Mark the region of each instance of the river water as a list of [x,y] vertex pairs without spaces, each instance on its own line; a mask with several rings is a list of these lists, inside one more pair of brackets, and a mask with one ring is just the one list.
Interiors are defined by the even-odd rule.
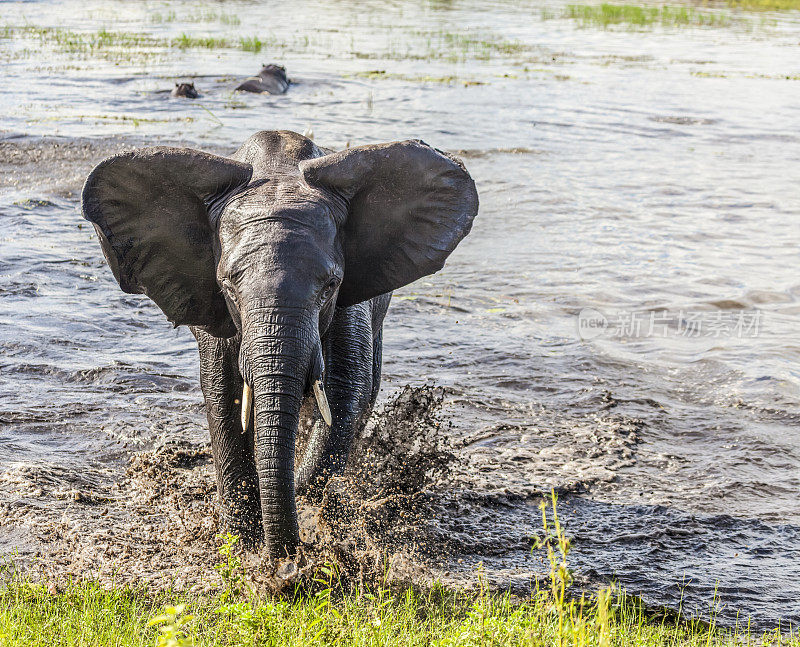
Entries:
[[[173,330],[147,298],[122,294],[104,263],[93,231],[80,219],[79,190],[86,173],[105,156],[132,146],[175,143],[226,154],[259,129],[295,129],[332,148],[414,137],[461,155],[477,183],[482,205],[474,227],[442,272],[397,291],[385,328],[383,402],[407,385],[444,387],[448,442],[459,464],[444,505],[432,521],[453,542],[446,555],[422,565],[429,575],[458,583],[472,580],[480,562],[493,585],[522,591],[542,567],[531,555],[529,538],[540,526],[539,497],[554,488],[560,493],[562,517],[573,540],[572,566],[587,583],[616,581],[648,602],[733,623],[749,618],[759,627],[800,623],[800,237],[797,171],[800,166],[800,19],[797,14],[750,14],[705,8],[725,24],[709,27],[599,27],[570,20],[563,5],[520,2],[176,2],[0,2],[0,469],[0,549],[5,555],[44,560],[58,540],[74,548],[126,492],[108,493],[130,474],[130,455],[172,442],[201,448],[206,438],[195,345],[187,329]],[[285,65],[294,83],[285,97],[233,95],[235,84],[271,61]],[[203,97],[196,101],[169,99],[174,82],[192,79]],[[126,543],[135,523],[122,532],[105,531],[102,547]],[[82,559],[102,548],[82,545]]]

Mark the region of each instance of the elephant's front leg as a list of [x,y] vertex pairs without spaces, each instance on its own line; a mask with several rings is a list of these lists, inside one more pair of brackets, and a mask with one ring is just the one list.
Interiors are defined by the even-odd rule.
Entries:
[[373,395],[374,350],[372,314],[369,302],[365,302],[337,310],[324,338],[325,362],[325,388],[333,419],[330,429],[326,428],[319,415],[315,416],[314,427],[298,467],[296,480],[298,491],[313,495],[318,493],[331,475],[339,474],[344,470],[354,437],[369,414],[374,400]]
[[216,474],[222,522],[228,531],[239,536],[246,547],[255,548],[263,542],[263,532],[258,482],[254,453],[253,424],[245,433],[241,425],[241,399],[243,382],[238,370],[238,359],[240,343],[238,336],[227,339],[216,338],[196,328],[191,328],[199,345],[201,386],[204,395]]

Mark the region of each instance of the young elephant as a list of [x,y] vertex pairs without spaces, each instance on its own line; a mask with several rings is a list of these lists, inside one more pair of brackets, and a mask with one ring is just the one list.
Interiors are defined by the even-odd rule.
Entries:
[[[468,231],[479,207],[474,182],[460,161],[417,140],[371,145],[335,152],[323,149],[301,135],[286,131],[256,132],[230,159],[188,149],[152,147],[107,158],[92,171],[83,188],[83,214],[96,228],[106,259],[124,292],[148,294],[175,326],[188,324],[199,344],[202,388],[205,398],[223,522],[252,547],[265,540],[271,558],[292,554],[299,542],[294,493],[343,470],[351,443],[374,403],[380,381],[382,324],[392,290],[438,270]],[[295,465],[295,444],[301,418],[309,429]]]
[[271,64],[265,64],[257,75],[249,78],[241,84],[235,88],[235,91],[241,91],[257,93],[282,94],[286,92],[290,84],[285,68],[282,66]]

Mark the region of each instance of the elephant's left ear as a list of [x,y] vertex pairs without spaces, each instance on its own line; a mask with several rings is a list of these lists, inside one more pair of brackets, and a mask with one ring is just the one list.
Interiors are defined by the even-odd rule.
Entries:
[[248,183],[252,174],[252,166],[195,150],[161,147],[153,147],[113,156],[100,163],[87,178],[82,195],[83,216],[94,224],[105,256],[120,286],[125,292],[146,294],[158,305],[174,325],[197,325],[218,336],[229,336],[236,332],[216,280],[216,266],[213,248],[213,212],[224,202],[226,197]]
[[442,268],[446,259],[468,232],[478,209],[478,197],[474,182],[460,161],[417,140],[359,147],[301,162],[300,167],[307,183],[338,192],[349,204],[344,231],[345,273],[336,305],[348,306],[398,288]]

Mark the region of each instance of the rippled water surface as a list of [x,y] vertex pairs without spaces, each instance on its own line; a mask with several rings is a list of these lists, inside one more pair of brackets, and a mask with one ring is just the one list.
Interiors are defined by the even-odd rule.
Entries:
[[[200,444],[206,436],[194,341],[186,329],[173,330],[149,300],[120,292],[79,212],[79,185],[94,163],[126,147],[171,142],[226,154],[259,129],[295,129],[332,148],[413,137],[460,154],[478,184],[482,208],[471,233],[441,272],[397,292],[384,330],[384,399],[406,384],[444,385],[450,439],[459,459],[459,475],[436,522],[457,548],[427,566],[435,576],[467,581],[480,561],[498,586],[524,588],[541,565],[530,559],[530,537],[539,527],[538,495],[554,486],[562,493],[563,516],[574,539],[573,566],[589,581],[617,580],[652,603],[706,614],[715,606],[725,623],[748,615],[760,626],[800,622],[800,256],[800,134],[800,20],[796,14],[749,14],[707,8],[726,24],[713,27],[597,28],[566,18],[563,5],[465,1],[340,3],[152,2],[0,2],[0,473],[1,551],[46,555],[48,537],[34,531],[36,515],[72,515],[84,491],[105,491],[125,473],[131,453],[178,439]],[[286,96],[233,95],[233,87],[268,62],[283,63],[294,82]],[[195,102],[168,97],[174,82],[192,78],[203,97]]]

